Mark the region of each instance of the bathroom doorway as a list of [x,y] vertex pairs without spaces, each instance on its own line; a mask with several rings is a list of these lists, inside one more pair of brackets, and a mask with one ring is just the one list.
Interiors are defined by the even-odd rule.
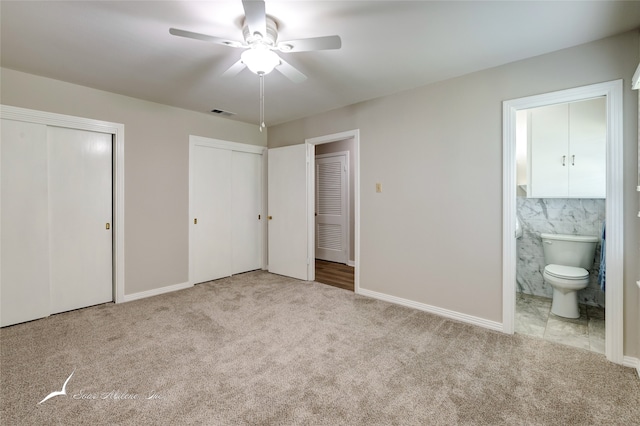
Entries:
[[[516,221],[516,286],[515,333],[524,334],[602,354],[605,354],[605,308],[604,275],[599,274],[603,255],[600,240],[604,226],[606,210],[606,98],[596,98],[520,110],[516,114]],[[566,297],[561,293],[555,294],[552,285],[542,276],[547,263],[557,263],[545,257],[545,251],[554,241],[540,238],[546,234],[591,236],[598,242],[586,243],[563,242],[559,244],[573,244],[577,249],[590,247],[594,250],[589,257],[588,278],[579,280],[581,289],[570,296],[577,297],[577,301],[563,306],[559,299]],[[577,319],[575,313],[558,312],[558,307],[578,309]],[[557,305],[554,313],[552,309],[552,301]],[[575,286],[578,280],[572,280],[571,285]]]
[[[503,102],[504,193],[503,202],[503,328],[506,333],[522,332],[556,340],[561,339],[566,343],[570,341],[576,346],[604,353],[612,362],[623,363],[622,320],[622,167],[622,80],[615,81]],[[535,108],[579,102],[602,97],[606,107],[605,187],[602,202],[594,198],[563,197],[556,194],[545,197],[544,191],[537,194],[528,184],[531,177],[530,170],[522,185],[522,172],[518,166],[527,161],[518,142],[518,116],[522,133],[522,119]],[[581,296],[583,316],[576,320],[562,320],[545,314],[551,303],[550,289],[545,287],[537,264],[543,262],[540,237],[541,231],[560,233],[599,235],[604,221],[606,224],[606,298],[597,291],[597,273],[600,267],[595,263],[590,272],[593,281]],[[590,218],[579,223],[569,217],[573,208],[573,217],[577,214]],[[567,333],[573,326],[580,337],[569,338]],[[517,218],[521,225],[522,237],[516,239]],[[604,314],[598,308],[600,303],[605,306]],[[570,154],[561,161],[572,161]],[[597,338],[604,333],[604,344]],[[594,338],[592,344],[589,339],[589,330]],[[537,269],[533,275],[526,269]],[[530,146],[524,150],[530,152]],[[591,314],[591,329],[589,324]]]

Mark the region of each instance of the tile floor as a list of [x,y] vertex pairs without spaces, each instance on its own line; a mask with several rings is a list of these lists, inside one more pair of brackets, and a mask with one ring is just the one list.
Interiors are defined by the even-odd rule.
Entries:
[[516,299],[516,311],[515,332],[542,338],[547,340],[604,354],[605,350],[605,314],[603,308],[585,305],[579,305],[580,311],[580,318],[574,319],[563,318],[550,313],[552,299],[518,293]]

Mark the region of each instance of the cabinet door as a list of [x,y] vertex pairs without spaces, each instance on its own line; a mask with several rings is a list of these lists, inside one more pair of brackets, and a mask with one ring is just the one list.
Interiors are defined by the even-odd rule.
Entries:
[[3,119],[1,123],[0,149],[1,163],[1,204],[0,215],[1,229],[0,250],[1,254],[0,267],[0,327],[48,316],[50,307],[49,274],[48,172],[46,125],[21,122]]
[[231,151],[224,149],[196,145],[193,152],[194,158],[193,192],[194,200],[194,216],[193,220],[197,219],[197,224],[192,221],[194,242],[193,265],[193,283],[199,283],[229,276],[231,275],[231,206]]
[[532,109],[528,118],[529,142],[529,181],[530,189],[528,196],[532,198],[559,197],[567,197],[569,192],[568,187],[569,160],[568,151],[569,124],[568,119],[568,104],[555,105]]
[[605,97],[593,99],[569,104],[569,197],[584,198],[606,198],[606,108]]

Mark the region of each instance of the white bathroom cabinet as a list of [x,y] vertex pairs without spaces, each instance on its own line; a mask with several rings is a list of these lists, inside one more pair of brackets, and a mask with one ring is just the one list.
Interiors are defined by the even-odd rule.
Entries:
[[528,142],[528,198],[606,198],[606,110],[605,97],[583,101],[547,106],[529,110],[527,120]]

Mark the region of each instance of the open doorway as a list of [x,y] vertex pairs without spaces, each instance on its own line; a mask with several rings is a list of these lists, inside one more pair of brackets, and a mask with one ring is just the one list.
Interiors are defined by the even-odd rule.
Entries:
[[353,239],[352,231],[354,227],[353,172],[354,168],[350,161],[354,158],[354,142],[353,138],[346,139],[316,146],[315,153],[315,224],[315,257],[316,281],[348,290],[354,291],[353,250]]
[[518,111],[601,97],[606,99],[606,199],[605,203],[606,221],[606,259],[602,259],[606,266],[605,335],[605,353],[608,360],[618,363],[623,363],[623,288],[622,261],[623,257],[622,172],[622,80],[609,82],[506,101],[503,104],[503,270],[503,332],[513,333],[515,326],[516,296],[516,182],[516,150],[517,116]]
[[311,261],[309,278],[315,281],[351,291],[358,291],[357,269],[359,229],[358,180],[358,158],[359,132],[356,130],[307,140],[310,161],[309,178],[308,209],[311,213],[309,234]]

